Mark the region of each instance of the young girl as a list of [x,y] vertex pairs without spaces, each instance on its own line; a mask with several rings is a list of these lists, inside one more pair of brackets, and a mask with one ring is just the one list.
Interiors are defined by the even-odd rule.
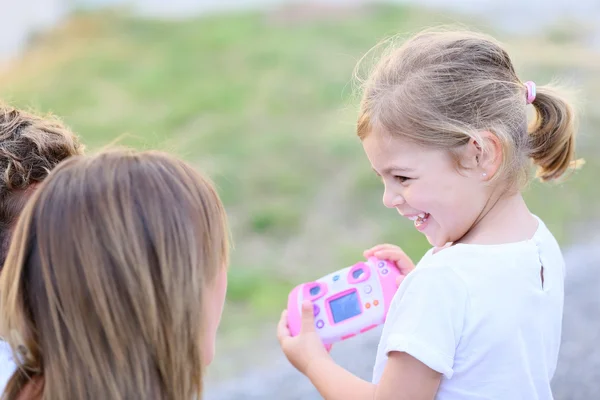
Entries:
[[18,222],[0,281],[0,317],[2,332],[12,346],[18,366],[4,393],[3,399],[168,399],[175,400],[201,398],[203,371],[213,358],[215,337],[225,299],[228,252],[227,228],[223,207],[211,183],[182,161],[161,153],[114,151],[90,157],[73,157],[58,166],[32,197]]
[[[359,379],[335,364],[320,342],[314,326],[311,304],[304,304],[302,334],[291,338],[284,311],[277,332],[283,350],[292,365],[308,377],[326,400],[417,399],[486,399],[511,400],[552,399],[550,382],[555,370],[561,337],[565,265],[558,244],[543,222],[529,211],[520,192],[527,179],[531,159],[538,167],[538,176],[543,182],[561,177],[574,162],[574,115],[571,107],[554,89],[519,80],[507,52],[493,39],[473,32],[423,32],[383,57],[366,82],[358,123],[358,134],[375,173],[381,177],[385,187],[383,203],[411,221],[433,246],[402,282],[392,302],[378,349],[372,383]],[[397,246],[383,245],[369,250],[364,254],[395,260],[405,272],[413,269],[412,264]],[[533,107],[537,115],[533,124],[527,125],[528,107]]]

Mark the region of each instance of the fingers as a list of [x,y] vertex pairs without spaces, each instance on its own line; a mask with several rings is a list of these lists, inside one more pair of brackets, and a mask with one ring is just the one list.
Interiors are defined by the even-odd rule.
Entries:
[[412,260],[402,250],[398,249],[386,249],[375,252],[374,256],[380,259],[387,260],[395,262],[398,268],[404,273],[410,272],[414,267]]
[[301,332],[310,332],[315,331],[314,320],[314,311],[313,304],[309,301],[304,301],[302,304],[302,319]]
[[374,256],[380,259],[394,261],[399,261],[404,262],[409,261],[411,265],[412,262],[406,253],[399,249],[385,249],[374,252]]
[[399,248],[383,248],[385,249],[380,249],[375,251],[373,255],[378,258],[382,259],[386,259],[392,261],[398,261],[399,259],[408,258],[408,256]]
[[281,315],[280,321],[279,322],[277,326],[277,337],[280,343],[287,338],[290,337],[290,333],[287,324],[287,310],[284,310]]
[[373,256],[374,256],[374,253],[378,251],[383,249],[392,247],[396,247],[396,246],[389,244],[380,244],[366,250],[363,252],[363,256],[366,258]]

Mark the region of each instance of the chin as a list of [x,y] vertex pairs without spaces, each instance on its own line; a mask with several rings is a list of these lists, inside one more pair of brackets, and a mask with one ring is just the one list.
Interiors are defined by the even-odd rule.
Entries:
[[443,247],[449,242],[441,237],[438,237],[426,236],[427,239],[431,246],[432,245],[434,247]]
[[203,355],[204,356],[203,361],[204,366],[206,367],[210,366],[214,358],[215,353],[213,349],[211,352],[208,352]]
[[205,342],[205,344],[202,353],[202,361],[205,367],[209,366],[212,362],[215,356],[215,344],[213,340],[211,343]]

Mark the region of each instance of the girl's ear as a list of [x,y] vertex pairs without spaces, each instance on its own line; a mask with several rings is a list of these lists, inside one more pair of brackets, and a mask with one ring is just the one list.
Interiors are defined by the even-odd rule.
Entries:
[[484,179],[487,180],[491,178],[496,174],[502,163],[503,157],[503,146],[501,141],[498,136],[488,131],[484,131],[481,135],[485,145],[482,149],[482,153],[479,162],[479,168]]
[[462,164],[475,176],[479,177],[484,180],[487,180],[494,176],[501,164],[502,160],[502,154],[503,150],[501,141],[495,134],[487,131],[480,133],[480,140],[470,139],[465,150]]

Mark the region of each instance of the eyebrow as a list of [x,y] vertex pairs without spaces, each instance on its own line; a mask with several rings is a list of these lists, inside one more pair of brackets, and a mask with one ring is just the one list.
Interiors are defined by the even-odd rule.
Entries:
[[[413,172],[414,170],[415,169],[402,167],[396,166],[391,166],[386,168],[381,172],[385,173],[389,173],[392,171],[396,171],[404,173],[409,172]],[[372,168],[374,172],[378,175],[381,175],[373,168]]]

